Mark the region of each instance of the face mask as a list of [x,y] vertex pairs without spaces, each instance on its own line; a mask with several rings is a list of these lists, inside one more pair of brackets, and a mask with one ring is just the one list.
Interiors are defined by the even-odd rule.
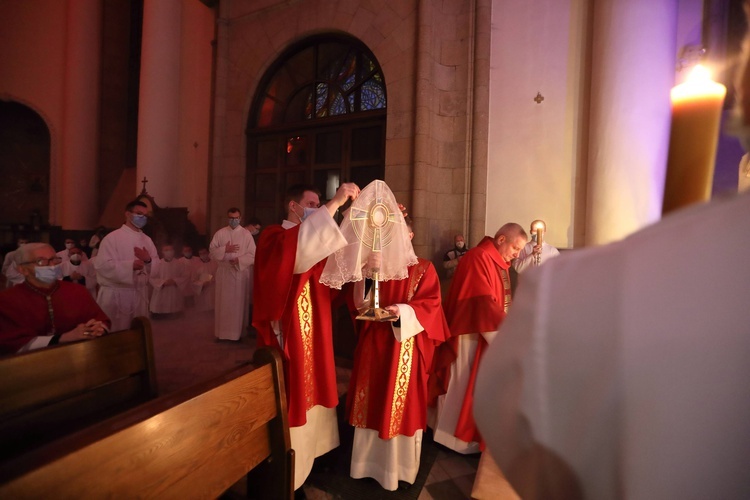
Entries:
[[165,260],[171,260],[174,256],[174,251],[164,251],[163,254]]
[[73,248],[74,246],[74,244],[72,243],[65,243],[65,248],[69,250]]
[[144,227],[146,225],[147,221],[147,217],[146,215],[138,214],[133,214],[132,217],[132,224],[136,227],[140,229]]
[[70,256],[70,262],[75,265],[76,265],[80,264],[81,260],[81,259],[80,255],[76,255],[78,254]]
[[200,258],[203,262],[208,262],[210,260],[209,255],[201,255]]
[[62,278],[62,271],[60,265],[56,265],[52,266],[35,266],[35,276],[37,280],[43,283],[47,284],[51,284],[58,280]]
[[250,232],[252,233],[250,234],[254,236],[259,234],[259,230],[255,228],[253,228]]
[[457,242],[456,244],[456,248],[461,249],[463,249],[465,245],[465,242]]
[[229,226],[233,229],[237,228],[239,226],[240,222],[239,220],[235,219],[229,219]]
[[191,252],[186,252],[184,253],[183,254],[184,258],[189,259],[191,259],[193,255]]
[[295,212],[295,214],[299,217],[301,222],[302,222],[308,218],[309,216],[317,211],[317,208],[305,207],[300,206],[302,205],[297,204],[299,207],[303,209],[303,213],[301,216]]

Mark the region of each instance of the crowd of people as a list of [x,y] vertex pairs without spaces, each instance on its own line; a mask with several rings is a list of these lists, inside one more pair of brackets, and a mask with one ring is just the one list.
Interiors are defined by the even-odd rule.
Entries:
[[[338,399],[332,337],[332,307],[337,303],[348,303],[354,317],[373,294],[369,278],[338,291],[320,281],[328,257],[348,244],[334,216],[345,203],[356,200],[361,190],[355,184],[343,184],[332,199],[321,207],[318,189],[305,185],[292,186],[286,196],[286,220],[261,230],[260,220],[250,219],[244,226],[240,209],[232,207],[227,210],[227,224],[214,234],[209,245],[194,254],[194,247],[165,244],[159,250],[143,230],[148,220],[148,207],[138,200],[126,205],[123,226],[109,233],[98,230],[88,242],[67,238],[58,253],[50,245],[20,241],[18,249],[7,255],[3,271],[12,287],[4,291],[0,316],[3,355],[67,341],[94,338],[107,332],[127,329],[134,317],[175,315],[191,306],[200,311],[214,310],[216,339],[237,342],[252,326],[257,332],[259,345],[276,348],[283,354],[292,445],[296,453],[295,490],[305,482],[315,458],[339,446],[336,410]],[[428,423],[428,405],[434,405],[429,418],[437,440],[461,453],[479,452],[479,438],[469,412],[475,372],[486,343],[482,336],[491,336],[507,311],[511,299],[507,269],[526,243],[526,234],[518,224],[508,224],[468,252],[462,237],[456,237],[456,259],[454,283],[443,313],[438,273],[430,261],[415,258],[402,279],[382,282],[378,294],[396,322],[354,321],[358,340],[348,399],[347,420],[356,428],[351,477],[374,477],[385,489],[394,490],[404,483],[413,483],[419,469],[422,434]],[[402,243],[412,253],[413,225],[404,208]],[[35,325],[14,314],[14,304],[22,299],[34,311]],[[87,300],[80,303],[82,290]]]

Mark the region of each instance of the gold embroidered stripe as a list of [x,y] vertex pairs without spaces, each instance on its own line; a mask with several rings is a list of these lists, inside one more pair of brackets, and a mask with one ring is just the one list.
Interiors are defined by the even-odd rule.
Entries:
[[400,434],[409,383],[411,374],[413,357],[413,337],[401,343],[401,347],[399,355],[399,360],[398,369],[394,386],[394,390],[390,420],[390,427],[388,435],[389,439]]
[[310,285],[308,280],[305,284],[297,300],[298,315],[299,319],[301,336],[303,345],[303,361],[304,387],[306,410],[310,410],[314,405],[314,396],[315,392],[314,388],[313,365],[313,314],[310,297]]
[[503,304],[505,314],[508,312],[511,301],[511,285],[508,271],[500,268],[500,273],[503,285],[503,295],[504,302]]

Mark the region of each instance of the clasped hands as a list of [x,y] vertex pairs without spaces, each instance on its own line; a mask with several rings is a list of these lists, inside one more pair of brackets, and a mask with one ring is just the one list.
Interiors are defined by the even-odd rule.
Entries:
[[135,259],[133,262],[133,270],[141,270],[145,267],[146,263],[151,261],[151,257],[149,253],[145,247],[134,247],[134,253]]
[[90,319],[89,321],[80,324],[72,330],[61,335],[60,340],[66,342],[101,336],[107,331],[103,322],[95,319]]

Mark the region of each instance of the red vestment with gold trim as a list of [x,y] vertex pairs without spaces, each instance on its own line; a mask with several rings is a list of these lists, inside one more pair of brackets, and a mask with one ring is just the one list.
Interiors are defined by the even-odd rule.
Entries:
[[[427,384],[435,346],[447,339],[449,334],[442,307],[439,280],[433,265],[421,257],[416,265],[409,267],[409,275],[407,279],[386,281],[380,284],[380,306],[402,303],[411,306],[424,331],[402,342],[397,342],[390,322],[354,321],[358,336],[353,370],[347,397],[347,416],[352,426],[377,430],[380,439],[389,439],[398,435],[413,436],[417,430],[426,428]],[[350,308],[356,316],[353,301],[348,297]]]
[[[256,252],[253,321],[253,325],[258,331],[258,346],[271,346],[279,350],[283,355],[290,427],[297,427],[306,424],[306,412],[316,405],[332,408],[336,407],[338,400],[332,334],[331,305],[332,296],[339,292],[319,283],[325,263],[325,259],[302,274],[293,274],[300,225],[289,229],[276,225],[265,228],[261,235]],[[280,320],[284,340],[282,349],[271,326],[273,320]]]

